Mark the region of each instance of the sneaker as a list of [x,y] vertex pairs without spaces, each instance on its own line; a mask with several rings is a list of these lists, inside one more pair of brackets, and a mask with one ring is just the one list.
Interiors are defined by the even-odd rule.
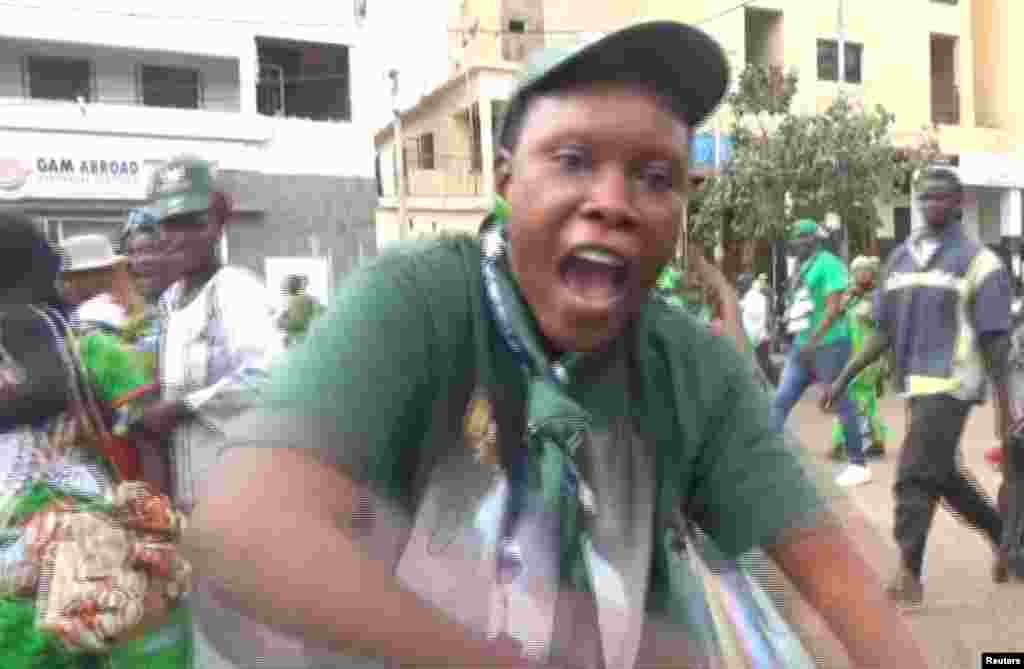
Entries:
[[843,472],[838,475],[835,481],[838,486],[845,487],[853,487],[867,483],[872,480],[872,475],[870,470],[867,466],[849,465]]
[[923,585],[920,579],[912,574],[908,569],[902,568],[898,574],[892,579],[885,589],[886,593],[898,606],[907,607],[919,606],[923,601]]
[[885,450],[883,446],[879,444],[870,444],[865,450],[865,456],[869,458],[878,459],[884,458],[885,454]]

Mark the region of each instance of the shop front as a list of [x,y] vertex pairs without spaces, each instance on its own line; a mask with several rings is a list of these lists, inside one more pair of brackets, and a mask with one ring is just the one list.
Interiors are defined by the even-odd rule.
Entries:
[[145,202],[150,178],[161,161],[133,155],[108,155],[47,153],[39,152],[20,155],[0,156],[0,206],[19,210],[35,219],[52,243],[61,244],[65,238],[82,234],[104,234],[115,238],[127,217],[128,210]]

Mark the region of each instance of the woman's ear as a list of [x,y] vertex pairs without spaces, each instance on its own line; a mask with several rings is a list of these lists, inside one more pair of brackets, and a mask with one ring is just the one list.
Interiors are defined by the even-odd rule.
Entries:
[[507,148],[499,146],[496,151],[495,170],[495,186],[496,192],[500,195],[505,196],[511,178],[512,166],[512,154]]

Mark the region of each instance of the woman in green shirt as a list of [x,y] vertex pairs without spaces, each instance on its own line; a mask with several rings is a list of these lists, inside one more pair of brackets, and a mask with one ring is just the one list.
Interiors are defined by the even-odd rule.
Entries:
[[[851,265],[851,272],[856,280],[844,298],[844,311],[851,334],[852,346],[852,356],[856,356],[875,331],[876,325],[873,319],[872,299],[880,266],[878,257],[858,256]],[[857,410],[864,440],[867,445],[864,455],[878,457],[884,455],[888,429],[878,410],[881,384],[886,374],[886,365],[884,359],[868,367],[853,380],[849,387],[849,394]],[[845,435],[841,421],[836,417],[833,427],[833,459],[846,459]]]

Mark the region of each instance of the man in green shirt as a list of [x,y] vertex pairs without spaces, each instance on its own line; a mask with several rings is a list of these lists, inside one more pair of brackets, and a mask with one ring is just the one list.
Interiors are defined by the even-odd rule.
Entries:
[[[843,262],[823,246],[818,223],[807,218],[793,224],[791,245],[799,263],[798,275],[790,295],[786,316],[787,332],[794,337],[772,405],[773,416],[776,428],[782,430],[789,414],[811,383],[831,383],[839,374],[849,359],[852,345],[848,321],[843,315],[843,297],[849,285],[849,274]],[[867,466],[856,408],[848,395],[844,394],[838,403],[838,410],[846,436],[846,446],[849,465],[835,480],[841,486],[855,486],[871,481],[871,473]]]
[[323,308],[319,301],[306,292],[308,280],[305,276],[293,275],[286,278],[282,287],[286,296],[286,306],[277,319],[277,327],[286,333],[285,345],[291,346],[302,341],[313,321],[322,314]]
[[495,667],[606,667],[695,666],[709,653],[692,623],[703,602],[682,539],[689,518],[728,556],[762,544],[843,639],[856,666],[925,666],[920,651],[841,527],[828,520],[826,502],[771,424],[769,408],[734,346],[651,294],[659,273],[670,259],[686,197],[689,136],[723,98],[728,79],[725,55],[707,35],[682,23],[658,22],[629,27],[533,69],[515,94],[501,127],[496,185],[506,204],[486,220],[479,238],[450,238],[390,252],[348,279],[322,325],[277,368],[266,405],[233,425],[233,442],[195,509],[185,545],[198,573],[221,587],[223,600],[324,648],[422,666]]

